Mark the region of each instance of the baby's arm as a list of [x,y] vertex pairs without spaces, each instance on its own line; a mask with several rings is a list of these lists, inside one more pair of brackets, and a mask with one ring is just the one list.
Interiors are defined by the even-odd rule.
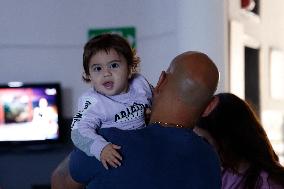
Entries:
[[84,152],[89,156],[94,156],[103,163],[104,167],[108,169],[107,163],[108,164],[114,167],[121,166],[120,162],[122,159],[120,155],[117,151],[117,149],[120,149],[120,146],[114,145],[107,141],[101,136],[97,134],[96,130],[100,123],[98,116],[93,110],[95,108],[90,100],[81,100],[81,103],[79,103],[79,107],[82,106],[74,117],[72,123],[71,138],[75,146]]
[[[116,168],[121,165],[122,158],[120,154],[116,151],[121,148],[120,146],[113,144],[110,143],[106,141],[99,135],[95,133],[93,129],[89,130],[88,133],[93,133],[94,137],[92,138],[81,135],[79,129],[73,129],[71,132],[71,137],[74,144],[77,147],[88,155],[90,156],[94,156],[99,160],[100,160],[105,168],[108,169],[108,165],[109,165]],[[96,152],[93,155],[92,151]]]

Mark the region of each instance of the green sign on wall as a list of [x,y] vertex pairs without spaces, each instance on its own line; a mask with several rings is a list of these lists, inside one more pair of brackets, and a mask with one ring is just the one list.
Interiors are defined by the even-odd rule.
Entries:
[[88,34],[89,40],[92,37],[99,35],[103,33],[115,33],[120,35],[127,39],[130,44],[133,47],[131,48],[136,48],[136,29],[133,27],[118,27],[116,28],[101,28],[89,29]]

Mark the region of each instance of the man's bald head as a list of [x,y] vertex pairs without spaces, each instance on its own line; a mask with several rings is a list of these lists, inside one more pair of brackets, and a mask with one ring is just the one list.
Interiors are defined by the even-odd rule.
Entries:
[[219,75],[218,70],[216,66],[210,58],[206,55],[202,53],[198,52],[189,51],[182,54],[173,59],[172,63],[167,71],[172,77],[171,81],[173,85],[172,87],[177,91],[182,100],[183,100],[190,105],[199,106],[207,102],[213,95],[217,87],[219,79]]
[[202,53],[189,51],[179,55],[173,59],[167,71],[162,73],[159,81],[154,91],[153,107],[152,112],[151,122],[156,122],[156,121],[180,124],[186,125],[191,128],[198,117],[204,110],[214,94],[218,84],[219,76],[218,70],[216,66],[208,56]]

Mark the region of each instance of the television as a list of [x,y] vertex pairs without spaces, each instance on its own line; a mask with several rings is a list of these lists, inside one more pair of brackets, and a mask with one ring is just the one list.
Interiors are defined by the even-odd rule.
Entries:
[[61,141],[62,134],[61,131],[62,116],[61,107],[61,88],[59,83],[32,83],[32,84],[16,82],[10,82],[12,83],[0,85],[0,145],[9,145],[42,144],[57,143]]

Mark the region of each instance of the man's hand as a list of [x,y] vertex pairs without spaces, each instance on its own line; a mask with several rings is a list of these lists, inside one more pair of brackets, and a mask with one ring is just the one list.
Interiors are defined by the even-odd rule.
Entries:
[[122,159],[121,155],[116,151],[121,148],[120,146],[113,144],[107,144],[103,149],[100,156],[101,161],[104,167],[108,170],[108,165],[113,166],[111,167],[117,168],[119,166],[121,166],[121,164]]
[[85,188],[83,184],[78,183],[75,181],[73,179],[70,174],[69,167],[70,155],[68,155],[57,167],[53,172],[51,176],[51,189],[83,189]]

